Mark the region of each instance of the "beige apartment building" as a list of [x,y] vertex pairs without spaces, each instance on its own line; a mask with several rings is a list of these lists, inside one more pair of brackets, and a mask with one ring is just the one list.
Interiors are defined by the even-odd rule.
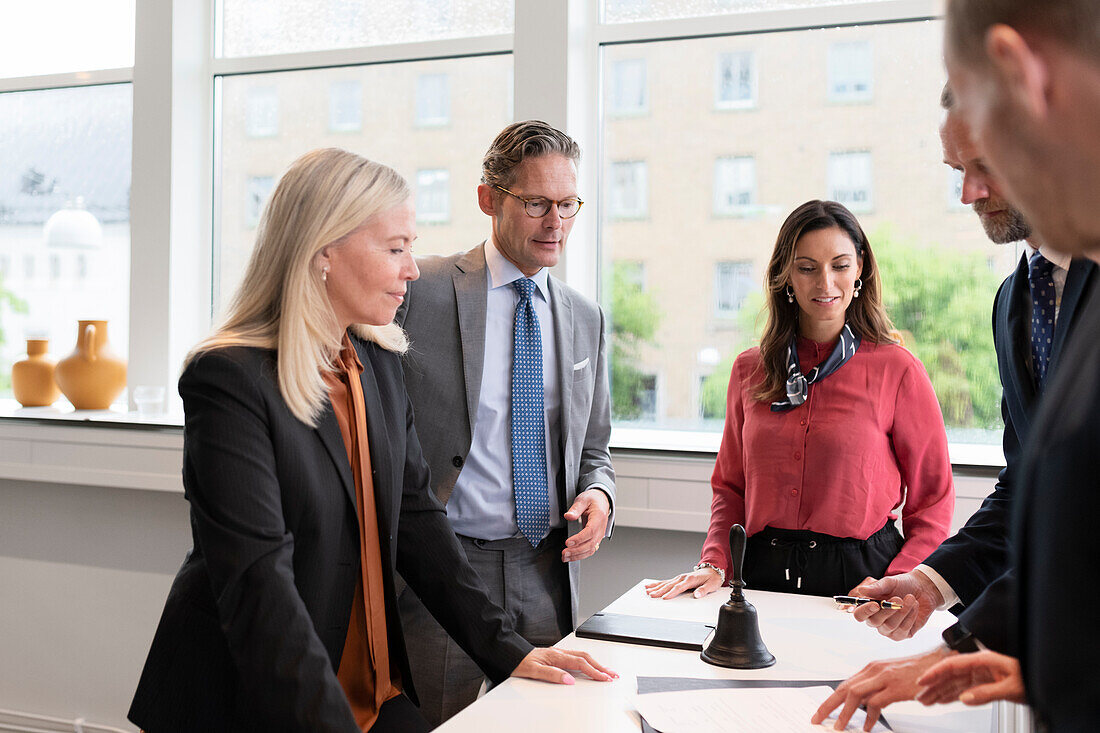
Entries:
[[[957,180],[940,161],[938,99],[945,74],[936,59],[942,24],[929,21],[607,46],[601,54],[602,118],[601,182],[581,181],[585,215],[602,217],[600,244],[605,274],[614,263],[627,263],[631,276],[657,303],[662,314],[654,343],[643,348],[638,366],[646,375],[642,423],[678,428],[700,427],[700,382],[749,339],[738,313],[760,281],[780,223],[795,206],[810,198],[834,198],[855,210],[869,233],[888,227],[892,235],[920,245],[969,248],[989,255],[991,268],[1008,271],[1014,252],[990,246],[970,210],[957,204]],[[416,186],[420,254],[451,252],[478,244],[488,231],[474,198],[481,156],[493,136],[512,119],[512,57],[495,56],[229,77],[220,80],[221,148],[217,194],[215,296],[225,302],[243,271],[264,199],[287,164],[305,150],[337,145],[393,165]]]

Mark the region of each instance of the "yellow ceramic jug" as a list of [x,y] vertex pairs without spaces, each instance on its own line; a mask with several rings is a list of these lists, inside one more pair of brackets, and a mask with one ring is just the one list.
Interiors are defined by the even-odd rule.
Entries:
[[76,349],[58,363],[55,372],[56,381],[62,392],[76,409],[107,409],[125,386],[127,377],[126,362],[113,353],[108,342],[106,321],[81,320],[79,324]]
[[46,406],[53,404],[60,397],[60,391],[55,381],[55,360],[47,354],[49,341],[45,339],[27,339],[27,358],[16,362],[12,368],[12,388],[16,400],[25,407]]

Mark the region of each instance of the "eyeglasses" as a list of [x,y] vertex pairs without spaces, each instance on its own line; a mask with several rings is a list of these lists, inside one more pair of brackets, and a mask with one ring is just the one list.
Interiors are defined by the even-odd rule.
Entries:
[[552,205],[556,205],[559,217],[563,219],[571,219],[578,213],[584,202],[580,198],[573,197],[558,201],[551,200],[541,197],[535,197],[531,198],[520,196],[499,185],[494,185],[495,188],[523,202],[525,213],[531,218],[540,218],[548,214]]

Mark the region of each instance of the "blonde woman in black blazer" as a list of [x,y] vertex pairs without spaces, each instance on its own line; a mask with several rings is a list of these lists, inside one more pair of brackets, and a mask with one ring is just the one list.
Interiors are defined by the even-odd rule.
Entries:
[[302,155],[284,174],[265,209],[252,259],[225,322],[190,354],[179,385],[185,408],[183,483],[190,508],[194,544],[173,584],[128,716],[146,731],[360,731],[337,677],[360,570],[360,542],[354,481],[337,419],[327,396],[322,372],[332,369],[346,332],[363,367],[361,377],[382,560],[389,657],[405,692],[383,704],[372,730],[427,730],[417,711],[404,645],[405,634],[396,609],[392,575],[398,570],[446,629],[496,682],[513,675],[571,684],[570,668],[604,681],[612,676],[585,654],[533,648],[513,631],[509,617],[491,602],[456,541],[443,507],[433,495],[404,386],[400,360],[407,341],[392,320],[407,283],[418,275],[410,253],[416,225],[406,182],[391,169],[342,150],[324,149]]

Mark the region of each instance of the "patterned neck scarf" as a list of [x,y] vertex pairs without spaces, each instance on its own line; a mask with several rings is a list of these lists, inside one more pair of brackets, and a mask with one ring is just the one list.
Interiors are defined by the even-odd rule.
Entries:
[[787,395],[786,399],[771,403],[771,412],[785,412],[803,404],[808,397],[810,385],[831,375],[853,356],[861,343],[861,337],[853,332],[847,322],[841,332],[837,343],[830,354],[822,363],[810,370],[808,375],[802,375],[797,352],[797,336],[793,336],[788,347],[786,391]]

